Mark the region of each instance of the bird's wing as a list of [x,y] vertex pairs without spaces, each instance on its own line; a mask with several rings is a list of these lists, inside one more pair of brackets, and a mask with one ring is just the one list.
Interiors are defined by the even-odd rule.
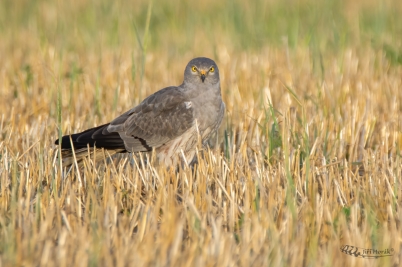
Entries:
[[177,87],[167,87],[155,93],[147,98],[139,105],[113,120],[107,128],[107,132],[117,132],[123,141],[127,150],[132,152],[143,151],[148,151],[161,146],[169,141],[178,137],[193,126],[195,121],[192,103],[185,96]]
[[[88,129],[82,132],[63,136],[61,140],[62,149],[66,149],[71,150],[72,146],[76,149],[88,148],[86,146],[94,147],[95,145],[99,148],[112,149],[124,149],[125,147],[123,141],[118,133],[110,132],[106,131],[109,124],[105,124],[92,128]],[[60,143],[59,138],[55,143],[57,145]]]

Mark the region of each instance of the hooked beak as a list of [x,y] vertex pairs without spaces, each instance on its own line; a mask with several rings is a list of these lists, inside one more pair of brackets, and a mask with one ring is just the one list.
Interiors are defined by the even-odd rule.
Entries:
[[206,77],[206,72],[207,71],[204,70],[200,71],[201,75],[201,79],[203,83]]

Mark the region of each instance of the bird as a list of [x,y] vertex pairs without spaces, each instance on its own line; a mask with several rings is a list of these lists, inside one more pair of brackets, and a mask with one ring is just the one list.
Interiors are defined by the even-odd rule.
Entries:
[[[203,146],[207,145],[207,141],[212,134],[218,130],[224,116],[225,104],[222,99],[220,82],[219,69],[216,63],[211,59],[204,57],[198,57],[189,61],[184,70],[184,78],[182,84],[178,86],[170,86],[162,89],[148,96],[139,104],[108,123],[77,133],[66,135],[54,142],[61,150],[63,166],[72,165],[75,161],[80,162],[89,155],[93,155],[95,150],[104,149],[111,155],[118,153],[125,153],[148,152],[155,151],[158,162],[170,166],[192,162],[196,157],[197,144],[201,139]],[[102,157],[102,153],[97,153],[97,157]]]

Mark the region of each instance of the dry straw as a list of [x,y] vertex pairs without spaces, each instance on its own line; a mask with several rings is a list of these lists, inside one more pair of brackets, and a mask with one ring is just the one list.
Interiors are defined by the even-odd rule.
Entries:
[[[402,143],[401,125],[402,67],[389,58],[386,51],[373,46],[361,47],[348,43],[337,53],[327,52],[319,57],[319,48],[303,45],[292,47],[285,41],[277,47],[263,46],[259,49],[241,50],[229,41],[231,37],[201,30],[176,45],[184,47],[192,40],[198,45],[184,53],[150,45],[146,50],[133,48],[124,38],[119,46],[114,46],[108,31],[100,37],[101,45],[85,50],[85,36],[76,28],[78,39],[73,49],[64,46],[55,32],[55,42],[40,39],[40,33],[28,30],[5,33],[0,49],[0,203],[0,266],[337,266],[399,266],[402,261],[401,198],[402,168],[400,154]],[[138,103],[145,96],[167,85],[180,83],[185,63],[197,53],[214,58],[219,65],[222,77],[222,90],[227,109],[221,129],[210,141],[210,149],[198,148],[198,165],[194,168],[184,167],[177,171],[147,163],[152,160],[149,155],[120,155],[110,158],[106,151],[102,160],[95,162],[90,158],[70,169],[61,168],[55,141],[59,135],[74,132],[105,123]],[[371,260],[342,253],[341,248],[346,245],[369,249],[394,249],[392,256]],[[180,25],[172,21],[172,32],[149,32],[148,41],[170,35],[177,38]],[[66,8],[64,20],[77,9],[61,4],[55,10]],[[38,17],[37,23],[52,19],[51,10]],[[159,10],[154,1],[153,6],[157,15],[167,15]],[[139,40],[145,35],[137,25]],[[209,38],[214,39],[212,47],[205,42]],[[60,25],[60,31],[71,32]],[[135,33],[129,39],[136,43]],[[117,14],[114,5],[110,12]],[[152,18],[147,27],[152,27]]]

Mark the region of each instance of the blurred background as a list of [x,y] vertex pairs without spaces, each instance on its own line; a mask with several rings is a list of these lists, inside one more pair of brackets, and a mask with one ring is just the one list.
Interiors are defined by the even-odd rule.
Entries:
[[216,53],[221,45],[237,51],[257,50],[270,46],[279,46],[288,45],[291,50],[300,47],[309,47],[322,53],[329,51],[338,52],[350,45],[366,45],[378,47],[385,45],[396,50],[400,47],[400,36],[402,32],[401,13],[402,9],[400,1],[392,0],[339,1],[335,0],[318,1],[314,0],[288,0],[282,1],[264,0],[249,1],[231,0],[215,1],[211,0],[199,1],[146,1],[142,0],[130,1],[85,1],[5,0],[1,3],[0,26],[2,37],[2,45],[15,45],[24,39],[30,41],[17,45],[26,47],[35,46],[44,47],[51,44],[58,51],[73,51],[84,49],[99,51],[103,49],[119,49],[129,47],[134,50],[144,49],[148,51],[162,50],[173,57],[187,53]]
[[[148,94],[168,85],[180,84],[185,64],[193,57],[206,56],[215,59],[222,70],[223,93],[229,97],[233,92],[233,85],[239,90],[238,97],[258,101],[263,88],[274,88],[271,76],[282,75],[281,79],[291,85],[303,79],[302,68],[307,68],[308,72],[323,83],[327,70],[336,64],[342,73],[343,63],[350,55],[366,58],[366,52],[374,54],[376,60],[369,64],[377,64],[383,60],[392,67],[402,65],[402,2],[397,0],[376,1],[372,0],[345,1],[333,0],[320,1],[316,0],[257,1],[225,0],[183,1],[179,0],[165,1],[109,1],[105,0],[93,1],[87,0],[57,1],[35,0],[3,0],[0,6],[0,57],[5,65],[2,69],[3,88],[0,93],[10,104],[23,87],[29,95],[54,92],[50,106],[54,116],[56,105],[55,87],[63,87],[66,82],[69,90],[63,92],[63,107],[69,106],[70,115],[76,95],[88,98],[88,104],[93,104],[92,114],[100,114],[100,100],[104,97],[109,100],[114,99],[113,111],[128,108]],[[74,90],[85,87],[94,94],[88,96]],[[125,103],[118,99],[121,94],[133,99]],[[246,92],[245,85],[256,87]],[[80,107],[74,107],[78,113],[83,112]],[[278,102],[280,95],[271,100]],[[105,94],[105,90],[111,90],[110,95]],[[116,113],[108,111],[112,117]],[[255,76],[250,77],[251,70]]]

